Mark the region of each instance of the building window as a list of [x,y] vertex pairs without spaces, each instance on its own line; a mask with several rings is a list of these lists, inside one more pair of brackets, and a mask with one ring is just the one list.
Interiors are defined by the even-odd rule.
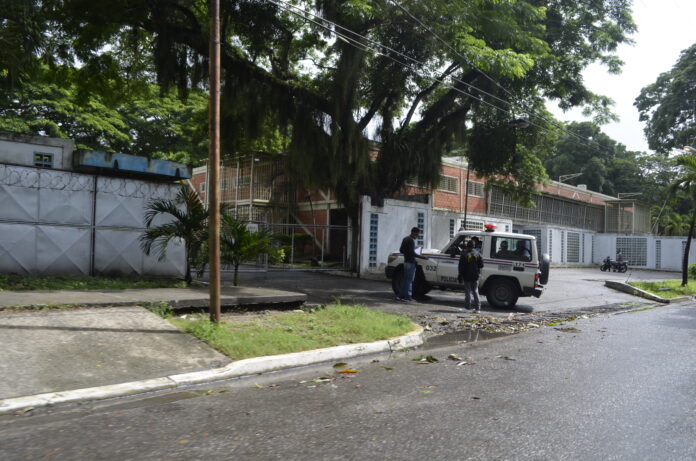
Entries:
[[417,222],[417,226],[420,230],[420,233],[418,238],[417,239],[417,246],[423,247],[424,243],[424,230],[425,214],[419,211],[418,216]]
[[205,181],[200,184],[199,189],[201,193],[205,193],[206,189],[206,183]]
[[458,178],[444,175],[440,175],[439,179],[438,190],[454,193],[458,193]]
[[550,258],[552,258],[553,254],[553,231],[550,229],[549,228],[548,235],[548,253]]
[[375,213],[371,213],[370,218],[370,224],[369,247],[369,253],[368,264],[371,269],[377,266],[377,255],[378,233],[379,215]]
[[580,234],[575,232],[567,232],[567,262],[572,263],[580,263]]
[[[616,237],[616,250],[622,252],[622,259],[632,266],[647,266],[647,238],[635,237]],[[685,241],[682,246],[685,247]]]
[[484,183],[480,182],[468,181],[467,184],[467,195],[474,197],[484,197]]
[[34,158],[33,162],[34,166],[44,168],[53,168],[53,153],[46,153],[34,152]]
[[661,240],[656,240],[655,245],[656,262],[655,265],[656,269],[661,269]]
[[455,219],[450,219],[449,222],[449,235],[451,239],[454,236],[455,232]]
[[466,224],[463,219],[462,221],[461,219],[460,226],[460,230],[473,231],[483,231],[484,229],[483,224],[484,226],[483,222],[470,220],[467,219]]

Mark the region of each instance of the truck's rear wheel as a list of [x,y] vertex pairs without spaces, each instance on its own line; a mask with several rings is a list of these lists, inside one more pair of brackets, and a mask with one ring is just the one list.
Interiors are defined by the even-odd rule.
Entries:
[[391,280],[392,285],[392,289],[394,293],[394,294],[398,296],[403,281],[404,273],[403,268],[399,267],[395,272]]
[[519,296],[519,291],[516,285],[512,281],[505,279],[498,279],[490,282],[486,288],[486,298],[491,305],[497,308],[511,308],[515,306]]
[[424,277],[417,275],[413,283],[412,289],[414,297],[419,298],[425,296],[431,289],[430,284],[425,281]]
[[[422,297],[429,292],[432,288],[428,282],[425,279],[420,268],[418,268],[412,287],[412,293],[414,297]],[[393,293],[398,296],[401,286],[403,282],[404,272],[402,267],[399,267],[395,272],[391,280]]]

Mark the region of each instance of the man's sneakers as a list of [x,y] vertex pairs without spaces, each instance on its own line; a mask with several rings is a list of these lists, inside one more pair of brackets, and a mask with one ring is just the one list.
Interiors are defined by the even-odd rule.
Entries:
[[413,299],[409,298],[402,298],[397,296],[395,299],[396,301],[406,303],[412,303],[413,301]]

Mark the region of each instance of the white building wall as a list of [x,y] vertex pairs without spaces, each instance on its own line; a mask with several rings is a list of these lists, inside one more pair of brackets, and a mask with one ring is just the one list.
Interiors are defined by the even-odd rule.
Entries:
[[[384,206],[380,207],[372,206],[369,197],[363,197],[362,217],[359,273],[379,273],[384,274],[388,256],[391,252],[398,251],[403,238],[410,233],[411,228],[418,226],[418,213],[423,213],[424,221],[423,248],[431,248],[432,212],[430,204],[389,199],[385,199]],[[377,216],[376,237],[371,225],[372,214]],[[371,246],[376,244],[376,248],[372,248],[374,254],[370,254]],[[373,255],[374,260],[370,260]]]
[[74,145],[72,140],[37,136],[29,136],[10,133],[0,133],[0,163],[4,163],[29,166],[34,166],[34,153],[47,153],[53,155],[53,168],[60,169],[72,169],[72,154]]

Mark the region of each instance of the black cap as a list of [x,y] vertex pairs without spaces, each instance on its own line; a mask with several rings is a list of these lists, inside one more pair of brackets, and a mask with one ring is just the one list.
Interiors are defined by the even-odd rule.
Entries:
[[420,229],[418,227],[414,227],[411,229],[411,233],[420,233]]

